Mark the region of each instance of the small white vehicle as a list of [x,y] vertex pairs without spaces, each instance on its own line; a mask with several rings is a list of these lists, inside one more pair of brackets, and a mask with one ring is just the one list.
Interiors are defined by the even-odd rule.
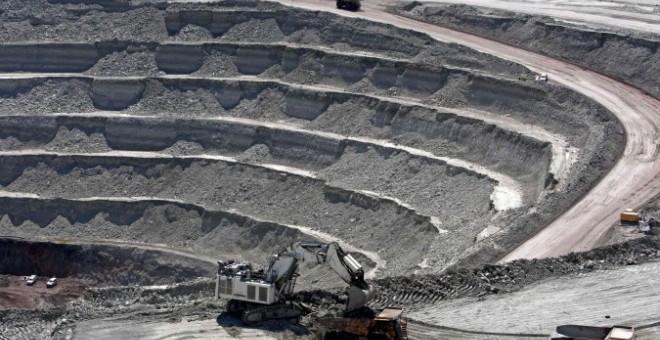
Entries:
[[547,82],[548,80],[548,75],[546,73],[542,73],[544,74],[539,75],[538,74],[535,78],[536,81],[542,81]]
[[47,288],[51,288],[56,286],[58,282],[57,279],[58,278],[53,277],[49,279],[46,284]]
[[37,276],[36,275],[32,275],[28,277],[26,281],[26,284],[29,286],[33,285],[37,280]]
[[635,333],[635,328],[628,326],[598,327],[577,325],[563,325],[557,327],[555,331],[548,340],[576,339],[593,340],[633,340],[637,339]]

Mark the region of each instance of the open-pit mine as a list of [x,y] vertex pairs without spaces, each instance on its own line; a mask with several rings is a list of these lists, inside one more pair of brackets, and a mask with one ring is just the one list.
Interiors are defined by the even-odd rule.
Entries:
[[[614,217],[626,207],[644,211],[646,218],[660,219],[658,140],[660,121],[657,74],[620,70],[606,57],[627,52],[611,49],[590,57],[608,64],[584,65],[555,40],[565,37],[586,37],[573,26],[548,34],[521,39],[520,16],[509,18],[498,11],[497,23],[517,28],[500,37],[494,13],[458,5],[363,2],[359,12],[337,9],[334,2],[303,0],[285,1],[7,0],[0,2],[0,339],[233,338],[316,339],[317,323],[340,303],[344,283],[327,267],[301,264],[295,298],[315,308],[298,322],[269,322],[247,326],[225,313],[225,300],[215,298],[217,260],[231,259],[263,267],[269,255],[294,242],[336,243],[360,262],[377,292],[369,307],[403,306],[410,339],[507,339],[546,338],[559,324],[636,325],[640,340],[660,336],[657,287],[660,241],[656,236],[624,235]],[[660,37],[648,31],[634,48],[657,48]],[[637,58],[648,71],[660,68],[657,53]],[[528,40],[542,41],[544,35],[555,45],[536,49]],[[31,287],[23,280],[34,273],[39,280]],[[55,288],[45,288],[49,277],[60,279]],[[603,45],[615,38],[602,32]],[[545,72],[549,81],[533,80]]]

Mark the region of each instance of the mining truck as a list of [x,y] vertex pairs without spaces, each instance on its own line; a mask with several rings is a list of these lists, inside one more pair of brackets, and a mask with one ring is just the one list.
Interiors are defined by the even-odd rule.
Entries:
[[626,210],[620,213],[620,220],[621,224],[638,224],[640,220],[640,218],[639,213],[635,212],[631,209],[626,209]]
[[352,318],[325,318],[320,320],[320,324],[324,340],[361,339],[376,339],[380,340],[401,339],[407,340],[407,322],[401,318],[404,309],[397,307],[387,307],[374,316],[370,317]]
[[336,7],[339,9],[343,9],[351,11],[357,11],[360,9],[361,5],[360,0],[337,0],[336,3]]
[[345,293],[345,309],[342,317],[321,319],[321,335],[326,339],[360,339],[407,340],[406,325],[401,316],[402,310],[398,308],[386,308],[378,312],[366,306],[375,294],[374,287],[364,279],[364,271],[360,263],[342,249],[338,243],[309,243],[295,242],[282,251],[269,257],[266,269],[254,270],[250,263],[237,263],[233,261],[218,261],[218,270],[215,291],[216,298],[227,299],[227,312],[241,318],[247,325],[269,320],[279,319],[300,321],[301,316],[313,311],[311,307],[294,300],[293,295],[300,262],[311,262],[315,264],[328,264],[349,287]]

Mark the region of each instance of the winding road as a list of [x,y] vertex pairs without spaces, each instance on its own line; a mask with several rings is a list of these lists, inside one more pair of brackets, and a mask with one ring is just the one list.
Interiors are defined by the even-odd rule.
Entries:
[[618,214],[622,209],[640,207],[660,192],[660,162],[658,147],[660,140],[660,102],[635,88],[593,71],[535,53],[484,38],[387,13],[382,3],[373,4],[365,2],[359,12],[336,10],[334,2],[313,0],[278,0],[282,4],[306,9],[327,11],[344,16],[367,19],[425,33],[439,41],[462,44],[476,50],[521,64],[538,73],[548,73],[551,80],[583,94],[598,102],[616,115],[625,128],[627,141],[623,155],[605,177],[575,205],[552,222],[537,234],[504,257],[500,262],[506,262],[522,258],[540,258],[558,256],[572,252],[588,250],[602,245],[609,230],[618,219]]
[[[658,2],[653,0],[555,0],[536,1],[532,0],[430,0],[429,3],[448,4],[459,4],[484,7],[500,10],[539,15],[549,16],[559,21],[616,30],[618,29],[631,30],[660,34],[660,16],[653,10],[658,8]],[[389,0],[381,0],[386,2]]]

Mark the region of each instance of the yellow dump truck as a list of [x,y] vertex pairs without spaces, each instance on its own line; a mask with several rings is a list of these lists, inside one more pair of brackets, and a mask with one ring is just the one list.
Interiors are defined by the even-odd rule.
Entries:
[[325,318],[320,320],[321,331],[324,340],[368,339],[389,340],[408,340],[407,327],[407,323],[402,317],[403,309],[399,307],[388,307],[380,311],[374,318]]
[[625,211],[621,212],[620,216],[620,220],[622,224],[638,223],[640,219],[639,213],[632,211],[632,209],[626,209]]

